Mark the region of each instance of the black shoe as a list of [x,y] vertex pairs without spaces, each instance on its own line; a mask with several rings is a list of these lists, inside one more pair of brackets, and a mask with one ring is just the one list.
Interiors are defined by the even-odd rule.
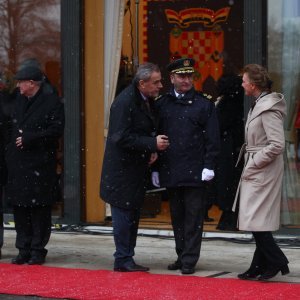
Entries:
[[279,272],[280,271],[282,275],[285,275],[289,273],[290,272],[287,264],[282,267],[272,268],[268,269],[260,276],[259,276],[258,280],[264,281],[272,278],[276,276]]
[[11,263],[14,264],[20,265],[23,264],[27,263],[29,261],[30,257],[28,254],[28,256],[26,255],[27,256],[19,254],[14,258],[12,259]]
[[168,265],[167,269],[169,270],[173,270],[172,271],[181,269],[182,265],[181,262],[179,262],[178,260],[173,263]]
[[45,257],[36,256],[32,256],[28,261],[28,264],[31,265],[41,265],[45,263]]
[[261,268],[257,267],[252,267],[251,269],[251,267],[245,272],[237,275],[238,278],[244,280],[248,280],[255,279],[255,278],[263,273],[263,270]]
[[195,273],[195,268],[193,267],[184,267],[184,265],[181,269],[181,273],[184,274],[191,274]]
[[136,264],[129,264],[131,265],[120,267],[116,267],[115,266],[114,271],[123,272],[146,272],[150,270],[148,267],[146,267]]

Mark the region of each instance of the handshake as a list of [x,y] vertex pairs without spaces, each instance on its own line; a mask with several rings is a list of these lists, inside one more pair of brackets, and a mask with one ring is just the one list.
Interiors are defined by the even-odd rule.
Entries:
[[[209,181],[213,179],[215,174],[213,170],[211,170],[204,168],[202,172],[202,181]],[[151,175],[151,179],[153,186],[158,187],[159,189],[160,185],[159,172],[154,171]]]

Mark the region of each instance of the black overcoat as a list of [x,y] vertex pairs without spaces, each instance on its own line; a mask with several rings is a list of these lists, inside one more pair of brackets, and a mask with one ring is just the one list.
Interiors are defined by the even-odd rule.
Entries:
[[2,186],[6,184],[7,176],[7,171],[5,161],[5,148],[7,132],[7,127],[8,119],[5,115],[3,109],[3,97],[5,97],[5,96],[1,91],[0,94],[0,186]]
[[[56,154],[58,143],[58,139],[62,136],[64,128],[64,109],[63,104],[54,90],[42,85],[36,95],[30,100],[32,104],[26,109],[29,100],[25,96],[18,94],[15,104],[15,108],[13,113],[10,140],[6,152],[6,159],[8,171],[8,181],[6,189],[6,199],[13,205],[27,206],[48,205],[52,204],[55,200],[57,185],[57,178],[56,169],[57,163]],[[15,143],[17,137],[22,136],[23,148],[17,147]]]
[[239,76],[228,75],[221,78],[218,83],[218,87],[220,91],[220,97],[216,107],[220,130],[221,151],[218,158],[216,170],[215,184],[216,190],[216,202],[223,211],[231,211],[240,177],[243,166],[242,162],[236,167],[235,165],[237,161],[241,146],[244,142],[244,91],[241,85],[242,81]]
[[100,196],[106,202],[118,207],[127,209],[140,209],[142,205],[147,185],[147,175],[149,168],[148,164],[151,153],[156,152],[156,138],[155,121],[152,114],[148,111],[145,102],[137,88],[133,85],[130,85],[117,96],[112,105],[110,111],[110,116],[109,127],[103,163],[100,187]]
[[214,103],[192,88],[189,92],[186,93],[182,99],[177,99],[173,90],[155,103],[156,110],[158,115],[159,128],[159,132],[168,136],[170,145],[165,151],[160,152],[159,161],[159,170],[161,186],[166,187],[191,186],[198,187],[203,185],[201,178],[203,168],[214,170],[219,149],[219,127],[215,109]]

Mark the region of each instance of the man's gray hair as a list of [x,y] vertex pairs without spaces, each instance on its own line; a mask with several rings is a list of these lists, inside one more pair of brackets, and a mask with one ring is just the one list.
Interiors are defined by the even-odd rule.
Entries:
[[160,72],[160,70],[158,66],[152,63],[148,62],[143,64],[142,64],[138,67],[137,71],[133,80],[133,82],[137,87],[138,85],[140,80],[147,81],[150,79],[153,72]]

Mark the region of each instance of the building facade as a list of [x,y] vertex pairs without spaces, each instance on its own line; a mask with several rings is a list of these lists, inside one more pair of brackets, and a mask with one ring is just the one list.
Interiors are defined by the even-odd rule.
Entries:
[[[142,0],[138,1],[112,0],[56,0],[24,1],[0,0],[0,37],[0,69],[3,81],[10,82],[11,77],[23,61],[30,58],[37,58],[50,81],[56,88],[64,100],[66,116],[66,129],[59,154],[58,173],[60,179],[61,195],[54,212],[58,223],[77,224],[81,222],[103,224],[109,212],[99,197],[99,181],[109,115],[109,108],[116,94],[129,83],[138,64],[147,61],[160,65],[164,79],[164,92],[168,89],[166,66],[171,59],[178,56],[196,58],[196,67],[195,86],[216,98],[216,82],[226,74],[237,74],[246,63],[258,63],[267,66],[274,82],[274,90],[283,93],[287,99],[288,113],[285,124],[286,138],[285,169],[281,223],[287,232],[293,232],[300,227],[300,106],[300,46],[300,0],[222,0],[218,1],[192,0]],[[248,99],[244,98],[245,115],[249,108]]]

